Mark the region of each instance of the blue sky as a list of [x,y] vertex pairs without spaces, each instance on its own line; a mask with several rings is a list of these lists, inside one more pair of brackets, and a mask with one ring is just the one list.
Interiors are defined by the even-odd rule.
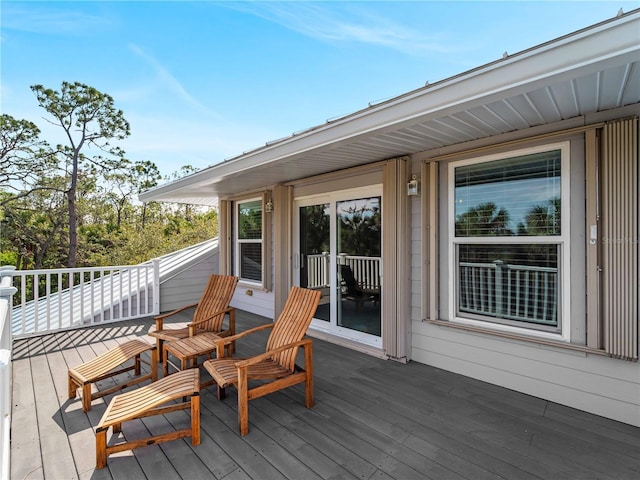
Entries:
[[131,136],[119,145],[126,150],[129,160],[152,160],[166,176],[186,165],[203,168],[293,133],[366,107],[369,103],[387,99],[500,58],[504,52],[514,53],[615,16],[621,7],[625,12],[640,7],[640,1],[440,2],[349,2],[67,1],[3,1],[0,6],[1,48],[0,74],[1,112],[36,122],[50,143],[60,142],[59,132],[47,124],[29,87],[37,83],[59,91],[62,81],[80,81],[110,95],[131,125]]

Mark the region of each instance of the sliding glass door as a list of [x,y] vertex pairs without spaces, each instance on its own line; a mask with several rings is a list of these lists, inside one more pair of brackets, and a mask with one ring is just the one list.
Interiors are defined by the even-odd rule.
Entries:
[[301,286],[322,290],[323,296],[311,327],[316,329],[364,343],[381,346],[381,297],[382,281],[381,262],[382,240],[381,197],[378,189],[367,188],[296,200],[297,224],[296,281]]

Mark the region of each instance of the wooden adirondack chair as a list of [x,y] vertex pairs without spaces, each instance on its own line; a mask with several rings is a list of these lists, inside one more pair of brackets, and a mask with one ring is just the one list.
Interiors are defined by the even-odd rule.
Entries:
[[[155,317],[156,325],[149,328],[148,335],[156,339],[159,361],[162,361],[163,351],[163,342],[185,338],[206,332],[212,332],[222,336],[235,335],[235,309],[229,306],[233,296],[238,280],[237,276],[218,275],[214,274],[209,277],[208,283],[198,303],[187,305],[173,311]],[[164,328],[163,320],[191,308],[195,308],[191,323],[183,328]],[[225,315],[229,316],[228,328],[224,329],[223,324]]]
[[[238,391],[238,421],[241,435],[248,434],[248,401],[299,383],[305,383],[305,407],[312,408],[314,403],[313,388],[312,342],[309,338],[303,339],[318,306],[321,295],[320,291],[297,287],[292,287],[282,312],[275,322],[250,329],[234,336],[223,338],[217,341],[217,358],[205,361],[203,365],[218,385],[218,398],[223,400],[226,386],[235,385]],[[250,334],[268,328],[272,329],[267,342],[265,352],[249,359],[223,358],[225,345]],[[304,348],[304,369],[295,364],[298,347]],[[260,385],[250,388],[248,384],[249,380],[264,380]]]

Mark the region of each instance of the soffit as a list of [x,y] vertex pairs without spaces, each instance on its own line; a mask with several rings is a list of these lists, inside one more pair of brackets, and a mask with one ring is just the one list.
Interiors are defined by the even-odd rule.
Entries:
[[640,10],[624,17],[600,24],[390,100],[274,142],[143,194],[141,200],[172,201],[201,204],[215,204],[218,197],[224,197],[298,179],[414,153],[432,150],[608,110],[640,102]]

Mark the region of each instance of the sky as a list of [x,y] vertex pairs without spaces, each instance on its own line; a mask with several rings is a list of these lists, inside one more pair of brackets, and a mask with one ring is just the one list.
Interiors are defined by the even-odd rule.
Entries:
[[621,7],[626,12],[640,7],[640,1],[499,1],[495,2],[377,1],[268,2],[154,1],[1,1],[0,8],[0,112],[34,122],[42,131],[41,138],[52,144],[63,142],[60,126],[56,129],[45,120],[46,112],[39,107],[30,86],[38,84],[59,91],[63,81],[83,83],[110,95],[131,126],[131,136],[115,144],[125,149],[128,160],[152,160],[166,177],[188,165],[199,170],[276,140],[388,99],[501,58],[504,52],[512,54],[616,16]]

